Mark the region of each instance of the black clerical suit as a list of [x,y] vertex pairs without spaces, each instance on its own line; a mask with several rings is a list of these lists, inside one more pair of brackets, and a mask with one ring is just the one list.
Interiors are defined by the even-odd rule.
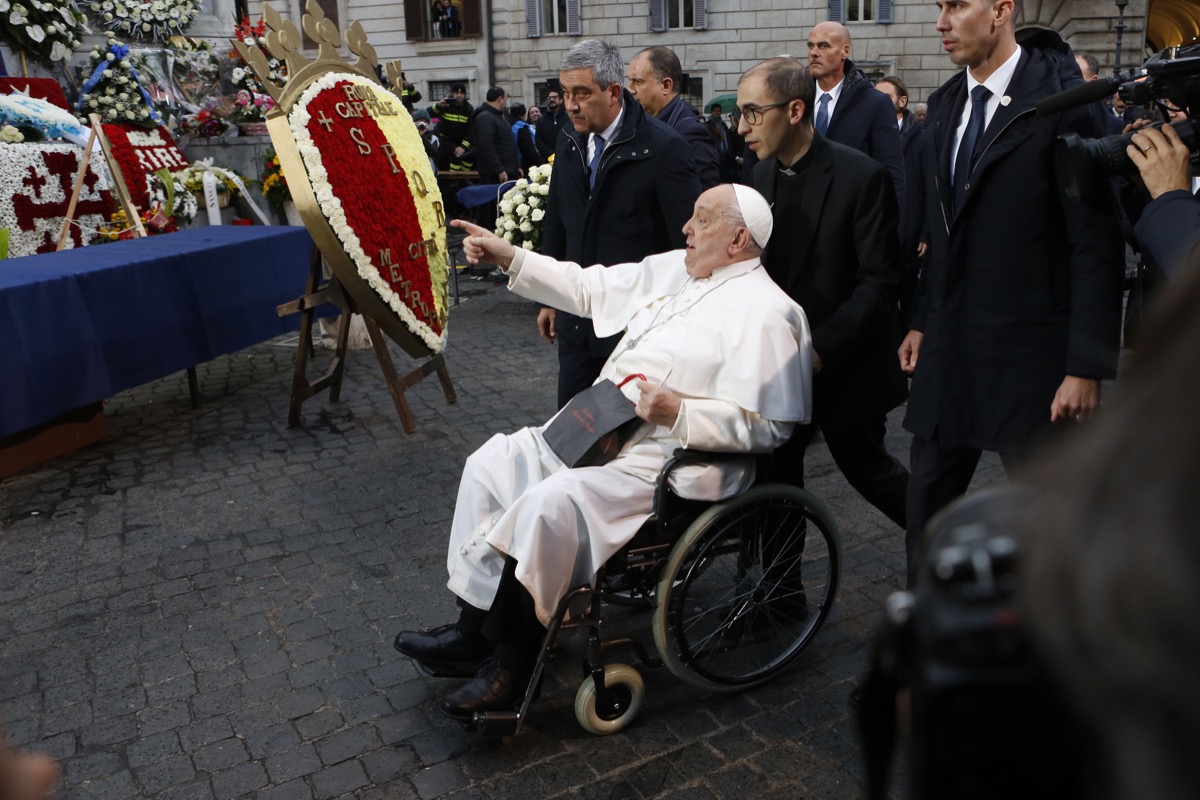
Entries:
[[777,159],[768,157],[754,168],[752,184],[773,205],[774,231],[763,260],[770,276],[805,310],[812,332],[813,348],[823,363],[813,382],[813,424],[798,427],[791,440],[775,453],[773,479],[802,484],[804,454],[817,426],[821,429],[836,463],[853,487],[898,525],[905,526],[906,469],[884,449],[885,415],[906,399],[906,381],[895,355],[901,333],[896,303],[900,276],[897,205],[890,175],[879,163],[857,151],[816,136],[808,152],[784,174]]

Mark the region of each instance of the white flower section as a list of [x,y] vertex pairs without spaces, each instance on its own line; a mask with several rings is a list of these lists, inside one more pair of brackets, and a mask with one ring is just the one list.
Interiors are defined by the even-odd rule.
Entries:
[[552,167],[546,165],[530,169],[528,178],[516,181],[513,187],[503,195],[498,205],[499,214],[495,229],[503,238],[528,250],[536,250],[540,241],[545,214],[545,197],[548,193]]
[[348,73],[331,72],[317,79],[307,87],[290,111],[288,121],[299,152],[305,165],[309,180],[321,210],[355,266],[358,274],[400,318],[411,331],[424,341],[433,352],[441,352],[445,344],[445,333],[440,336],[414,314],[405,302],[382,277],[362,247],[359,239],[346,217],[345,211],[330,182],[327,170],[323,166],[320,152],[309,133],[308,124],[312,119],[307,107],[320,92],[332,89],[340,82],[345,81],[363,86],[371,86],[366,80]]

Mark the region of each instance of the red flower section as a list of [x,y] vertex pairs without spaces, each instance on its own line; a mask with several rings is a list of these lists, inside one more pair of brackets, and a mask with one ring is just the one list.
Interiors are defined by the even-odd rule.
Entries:
[[44,99],[65,110],[70,110],[63,90],[55,80],[50,78],[23,78],[11,76],[0,77],[0,94],[10,94],[14,92],[19,92],[27,94],[36,99]]
[[389,142],[375,121],[368,116],[343,119],[335,107],[346,102],[346,95],[342,88],[350,82],[339,82],[335,87],[322,91],[307,104],[310,117],[308,130],[318,151],[334,194],[341,202],[346,218],[375,269],[417,317],[440,336],[443,328],[437,316],[428,260],[421,244],[424,238],[406,173],[397,162],[395,171],[385,149]]
[[164,168],[175,171],[185,168],[189,163],[165,128],[161,126],[153,129],[139,128],[135,126],[105,123],[102,128],[110,142],[114,158],[119,166],[134,203],[141,209],[146,209],[150,203],[146,177]]
[[[80,157],[75,153],[42,152],[45,171],[28,168],[21,185],[32,188],[32,197],[25,194],[14,194],[12,201],[19,229],[26,232],[34,232],[37,222],[49,219],[59,221],[66,216]],[[107,219],[112,207],[112,195],[106,191],[100,193],[100,199],[86,200],[82,197],[92,196],[98,179],[93,167],[90,165],[84,180],[85,189],[75,208],[75,219],[91,214],[98,214]],[[43,237],[36,249],[36,253],[54,252],[57,244],[58,224],[43,229]],[[75,248],[89,243],[82,240],[79,226],[71,226],[69,236]],[[58,192],[50,191],[56,181]],[[57,194],[62,200],[47,199]]]

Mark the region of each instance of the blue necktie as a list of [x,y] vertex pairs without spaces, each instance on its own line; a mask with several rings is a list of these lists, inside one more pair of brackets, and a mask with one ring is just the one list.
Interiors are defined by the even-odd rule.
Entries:
[[956,156],[954,177],[955,197],[955,211],[961,208],[965,201],[969,185],[969,179],[976,147],[985,127],[988,100],[993,93],[983,85],[977,85],[971,92],[972,109]]
[[819,107],[815,122],[815,129],[820,135],[824,136],[829,124],[828,104],[832,99],[830,93],[824,93],[819,99]]
[[589,190],[593,190],[596,179],[601,156],[605,143],[603,137],[598,134],[594,134],[594,153],[588,165]]

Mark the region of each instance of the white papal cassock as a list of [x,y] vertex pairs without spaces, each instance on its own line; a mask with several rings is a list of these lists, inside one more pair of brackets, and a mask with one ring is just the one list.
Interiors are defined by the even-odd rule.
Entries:
[[[448,550],[449,589],[476,608],[489,609],[498,587],[506,553],[517,561],[516,576],[534,598],[539,619],[547,625],[558,602],[571,587],[593,580],[597,569],[635,534],[651,513],[656,476],[677,447],[723,452],[768,452],[785,442],[795,423],[808,423],[811,412],[811,341],[804,312],[771,279],[756,258],[715,270],[709,278],[691,279],[685,270],[683,250],[651,257],[640,263],[586,269],[518,249],[508,273],[510,289],[525,297],[592,319],[599,337],[627,331],[599,375],[617,383],[639,372],[683,397],[677,421],[671,428],[646,424],[614,460],[601,467],[567,468],[545,444],[539,428],[525,428],[512,435],[496,435],[467,459],[460,486]],[[708,468],[684,478],[693,485],[678,487],[687,496],[723,497],[743,489],[751,478],[744,465],[740,470]],[[621,390],[636,402],[635,380]]]

